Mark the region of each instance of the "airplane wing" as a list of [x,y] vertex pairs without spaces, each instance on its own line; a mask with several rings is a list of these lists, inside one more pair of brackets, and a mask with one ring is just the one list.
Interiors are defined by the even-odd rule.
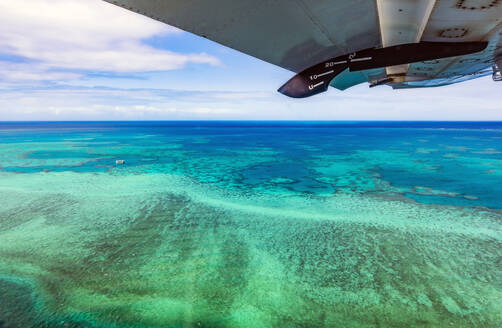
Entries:
[[462,0],[458,1],[436,1],[435,7],[428,22],[422,37],[423,41],[442,41],[449,40],[453,42],[460,41],[488,41],[488,46],[484,51],[468,55],[415,63],[411,64],[408,72],[408,76],[418,76],[425,79],[421,81],[414,81],[394,84],[393,88],[410,88],[439,86],[456,83],[493,74],[495,80],[498,68],[502,68],[502,1]]
[[[104,0],[211,40],[298,74],[278,90],[287,95],[295,97],[306,97],[326,90],[328,85],[343,90],[360,83],[369,82],[371,86],[385,84],[397,88],[423,87],[449,84],[489,74],[500,75],[498,67],[502,67],[502,0],[261,0]],[[379,58],[379,67],[372,62]]]

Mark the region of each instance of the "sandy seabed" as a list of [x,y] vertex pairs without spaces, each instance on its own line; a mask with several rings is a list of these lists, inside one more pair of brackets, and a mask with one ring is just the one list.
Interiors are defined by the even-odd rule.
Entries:
[[502,327],[502,212],[485,208],[421,204],[394,194],[335,193],[323,196],[284,195],[234,191],[201,183],[185,176],[160,173],[125,174],[118,169],[103,173],[59,172],[19,174],[0,171],[0,327],[308,327]]

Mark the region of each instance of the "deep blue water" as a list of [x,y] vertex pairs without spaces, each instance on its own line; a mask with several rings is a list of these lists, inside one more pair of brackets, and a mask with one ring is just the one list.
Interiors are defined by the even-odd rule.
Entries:
[[191,176],[205,183],[216,184],[225,188],[282,193],[286,192],[322,195],[337,192],[371,192],[400,193],[419,202],[465,206],[483,206],[502,209],[502,122],[399,122],[245,121],[139,121],[132,122],[0,122],[0,146],[14,145],[9,149],[11,156],[4,152],[0,170],[23,173],[50,171],[103,172],[116,168],[115,159],[123,159],[127,164],[117,169],[145,172],[159,171]]

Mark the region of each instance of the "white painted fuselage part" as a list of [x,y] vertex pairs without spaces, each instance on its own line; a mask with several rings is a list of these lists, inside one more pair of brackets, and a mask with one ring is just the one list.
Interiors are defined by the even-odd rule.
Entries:
[[449,78],[456,75],[472,74],[486,65],[490,65],[490,61],[497,61],[497,50],[502,48],[502,24],[502,1],[488,0],[443,0],[438,2],[422,36],[422,41],[439,42],[449,42],[490,41],[489,46],[482,52],[472,55],[445,59],[436,64],[420,63],[411,64],[410,73],[421,73],[426,72],[429,79],[437,78],[442,79]]
[[[436,0],[376,0],[378,13],[382,46],[387,47],[401,44],[418,42],[420,41],[436,3]],[[385,68],[388,76],[404,75],[408,72],[409,64],[393,66]]]

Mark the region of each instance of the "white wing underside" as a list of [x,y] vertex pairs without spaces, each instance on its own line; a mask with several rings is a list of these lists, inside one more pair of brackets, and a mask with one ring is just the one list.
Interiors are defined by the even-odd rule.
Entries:
[[395,88],[426,87],[449,84],[490,74],[497,56],[502,55],[502,0],[300,0],[104,0],[211,40],[283,68],[297,72],[328,59],[364,49],[421,41],[459,42],[468,41],[489,41],[488,47],[482,52],[470,55],[359,72],[343,72],[330,83],[333,87],[343,90],[359,83],[377,81],[391,75],[401,75],[400,80],[391,85]]

